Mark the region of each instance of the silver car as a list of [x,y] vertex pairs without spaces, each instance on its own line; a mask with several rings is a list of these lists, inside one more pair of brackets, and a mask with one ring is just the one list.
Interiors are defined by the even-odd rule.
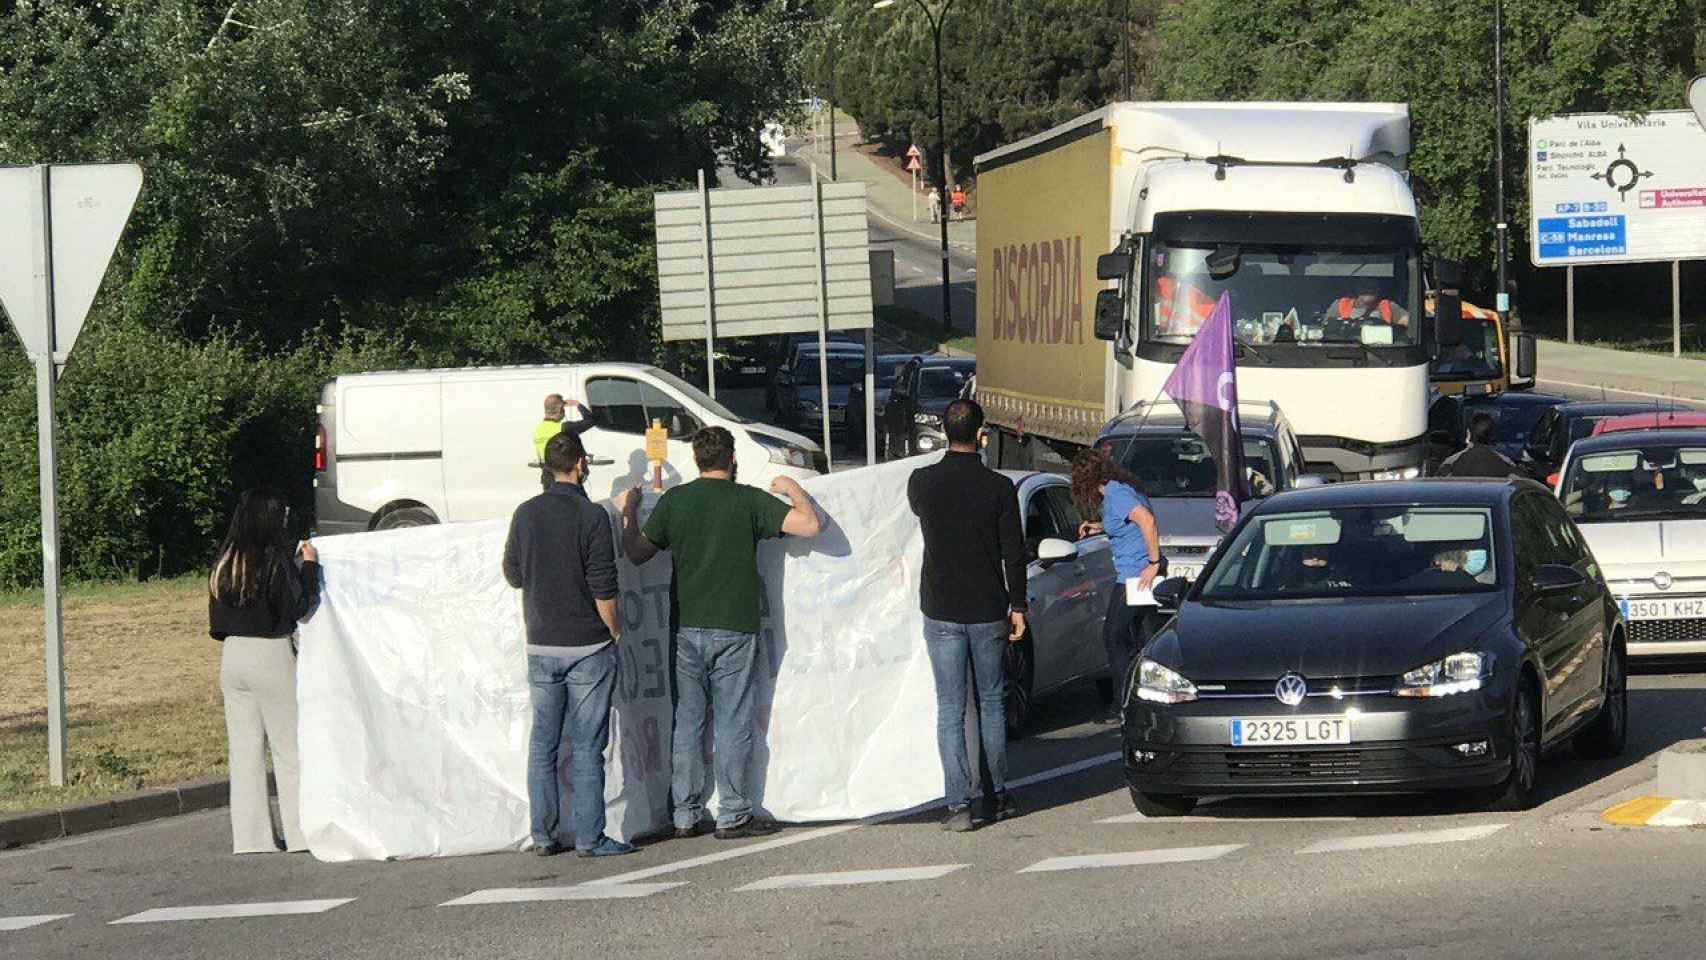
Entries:
[[[1215,523],[1216,466],[1204,440],[1188,429],[1178,405],[1169,401],[1135,406],[1103,427],[1095,444],[1138,478],[1152,504],[1161,539],[1162,554],[1168,562],[1168,576],[1194,580],[1222,535]],[[1241,403],[1239,413],[1245,460],[1252,491],[1257,497],[1292,488],[1320,484],[1319,478],[1302,478],[1303,454],[1297,437],[1276,404]]]

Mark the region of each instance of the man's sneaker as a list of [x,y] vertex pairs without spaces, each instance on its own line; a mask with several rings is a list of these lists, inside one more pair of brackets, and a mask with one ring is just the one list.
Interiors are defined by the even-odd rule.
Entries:
[[712,831],[714,825],[704,820],[700,820],[687,827],[674,827],[674,836],[678,839],[688,839],[704,835]]
[[1001,822],[1019,816],[1021,811],[1009,791],[1003,790],[996,797],[994,805],[993,818],[995,822]]
[[633,854],[638,852],[638,848],[631,844],[615,840],[606,836],[601,836],[598,842],[593,847],[577,850],[577,856],[583,858],[606,857]]
[[545,857],[555,856],[564,852],[569,848],[555,842],[551,842],[544,844],[534,844],[533,851],[536,856]]
[[951,807],[948,815],[942,822],[941,826],[944,831],[955,832],[971,832],[974,828],[973,816],[969,806]]
[[714,835],[717,840],[731,840],[770,835],[779,831],[779,826],[772,821],[749,816],[728,827],[717,826]]

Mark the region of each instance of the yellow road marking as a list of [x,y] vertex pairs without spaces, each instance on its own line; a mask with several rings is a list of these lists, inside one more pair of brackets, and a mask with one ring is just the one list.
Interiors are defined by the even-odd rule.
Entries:
[[1643,796],[1614,806],[1604,811],[1601,816],[1604,821],[1612,824],[1626,826],[1645,826],[1650,818],[1666,809],[1674,801],[1670,798],[1650,796]]

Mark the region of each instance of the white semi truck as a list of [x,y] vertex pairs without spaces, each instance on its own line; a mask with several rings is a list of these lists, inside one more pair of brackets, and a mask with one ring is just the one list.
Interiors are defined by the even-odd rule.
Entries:
[[1335,479],[1392,479],[1419,476],[1426,458],[1432,330],[1425,320],[1422,255],[1417,206],[1404,165],[1411,141],[1407,105],[1335,103],[1118,103],[978,158],[977,392],[991,423],[990,460],[1004,467],[1056,466],[1121,410],[1159,398],[1165,380],[1222,293],[1229,293],[1237,340],[1238,388],[1241,400],[1277,403],[1298,433],[1308,470]]

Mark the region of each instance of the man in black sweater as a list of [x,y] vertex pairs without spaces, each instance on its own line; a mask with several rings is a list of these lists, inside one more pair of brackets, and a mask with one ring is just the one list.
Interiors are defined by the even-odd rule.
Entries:
[[618,588],[611,520],[604,509],[590,502],[583,487],[588,474],[588,459],[578,434],[561,433],[546,442],[544,463],[556,479],[546,491],[522,504],[514,514],[505,547],[502,570],[509,585],[522,589],[530,695],[533,707],[528,766],[532,842],[537,853],[546,857],[568,849],[559,836],[561,797],[557,774],[561,743],[569,740],[573,843],[580,857],[605,857],[636,852],[632,845],[604,836],[604,751],[608,743],[610,707],[617,672]]
[[1523,475],[1516,465],[1492,446],[1495,435],[1496,422],[1493,416],[1485,412],[1477,412],[1472,417],[1469,432],[1469,447],[1447,459],[1440,465],[1439,476],[1462,478],[1504,478]]
[[976,684],[982,744],[994,796],[994,818],[1002,821],[1018,813],[1004,782],[1006,741],[1003,660],[1008,643],[1017,643],[1025,633],[1026,565],[1016,489],[1008,479],[982,465],[977,445],[984,418],[980,407],[970,399],[958,399],[949,405],[943,417],[949,449],[941,461],[914,471],[908,483],[908,500],[920,522],[924,541],[921,595],[925,639],[936,687],[938,704],[937,735],[949,810],[942,828],[965,833],[975,826],[970,804],[973,792],[964,734],[968,666]]

